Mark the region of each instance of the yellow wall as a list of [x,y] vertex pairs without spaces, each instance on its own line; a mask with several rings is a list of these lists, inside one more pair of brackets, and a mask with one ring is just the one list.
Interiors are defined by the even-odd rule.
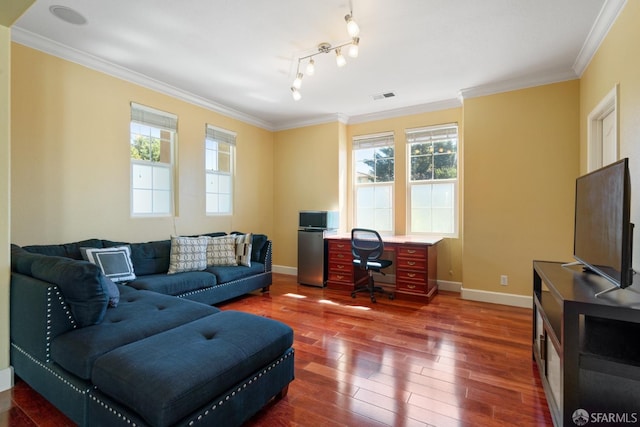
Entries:
[[[347,129],[348,158],[347,163],[349,178],[352,174],[351,143],[353,136],[365,135],[393,131],[395,140],[395,171],[396,177],[394,191],[395,204],[394,208],[395,226],[395,233],[401,235],[407,233],[407,213],[406,209],[407,191],[406,178],[407,172],[407,160],[405,130],[415,128],[447,123],[458,123],[460,127],[460,147],[464,145],[462,134],[462,108],[444,110],[349,125]],[[459,238],[447,238],[438,245],[438,279],[456,282],[462,282],[462,222],[460,222]],[[348,228],[352,228],[353,206],[349,203],[347,207]],[[462,213],[462,197],[463,191],[462,180],[460,177],[459,194],[459,209]],[[351,178],[347,188],[348,200],[351,200],[352,188]],[[460,155],[462,159],[462,149]]]
[[[14,43],[12,47],[12,145],[11,154],[12,176],[12,241],[20,245],[59,243],[94,237],[135,242],[167,238],[172,234],[193,234],[210,231],[241,231],[271,234],[273,230],[273,133],[107,75]],[[129,130],[130,105],[132,101],[178,115],[177,190],[177,218],[131,218],[129,204],[130,195]],[[204,172],[204,135],[206,122],[237,133],[236,196],[234,216],[206,216],[204,202],[205,181]]]
[[11,386],[11,379],[7,379],[10,375],[3,374],[9,366],[9,289],[10,267],[9,245],[10,241],[10,137],[10,110],[9,106],[10,92],[10,50],[11,40],[9,28],[0,25],[0,392]]
[[[531,296],[532,259],[571,261],[572,255],[575,178],[579,171],[579,81],[566,82],[465,100],[464,105],[464,190],[464,248],[463,255],[464,275],[463,288]],[[500,275],[508,275],[508,287],[500,286]]]
[[274,168],[274,184],[276,189],[274,201],[274,264],[293,268],[297,267],[297,236],[298,214],[299,210],[340,210],[340,176],[344,175],[341,152],[344,150],[341,136],[344,132],[343,125],[337,122],[275,132]]
[[[351,228],[351,138],[357,135],[393,131],[398,142],[404,142],[404,129],[450,122],[461,123],[461,163],[460,238],[446,240],[439,246],[439,280],[462,282],[465,288],[529,296],[532,259],[571,260],[574,180],[579,173],[586,115],[618,80],[621,84],[621,150],[624,155],[635,155],[639,116],[637,59],[628,53],[637,34],[631,23],[637,15],[638,5],[629,3],[582,79],[465,100],[465,107],[348,125],[336,122],[273,133],[13,43],[12,47],[13,95],[12,139],[12,240],[19,244],[65,242],[94,236],[135,241],[163,238],[171,234],[187,234],[210,230],[263,231],[274,240],[274,265],[295,268],[297,264],[297,211],[304,209],[340,209],[342,231]],[[129,213],[128,117],[130,100],[179,115],[179,216],[175,219],[131,219]],[[233,217],[205,217],[202,196],[204,184],[202,165],[202,133],[206,122],[238,132],[237,206]],[[396,233],[406,233],[406,188],[403,182],[396,182]],[[397,176],[406,175],[404,144],[397,144]],[[502,274],[510,276],[507,288],[498,285]]]
[[[620,158],[629,157],[632,194],[631,200],[632,206],[631,221],[640,226],[640,59],[638,45],[640,38],[640,2],[629,0],[581,78],[580,130],[581,164],[582,173],[587,171],[587,116],[614,86],[619,83],[619,105],[618,103]],[[634,270],[640,270],[640,234],[637,226],[634,241]],[[636,276],[635,282],[640,281]]]

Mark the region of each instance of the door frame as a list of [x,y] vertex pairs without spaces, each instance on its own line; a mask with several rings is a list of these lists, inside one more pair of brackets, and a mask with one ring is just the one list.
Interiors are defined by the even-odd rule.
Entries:
[[587,131],[587,173],[602,167],[603,137],[602,133],[603,127],[603,120],[610,114],[614,114],[614,126],[616,150],[616,156],[618,159],[620,155],[619,144],[619,116],[618,112],[619,84],[616,84],[605,96],[591,112],[588,116]]

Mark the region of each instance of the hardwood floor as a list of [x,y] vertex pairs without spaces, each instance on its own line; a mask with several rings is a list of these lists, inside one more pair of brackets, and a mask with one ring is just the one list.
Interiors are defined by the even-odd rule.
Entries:
[[[440,292],[429,305],[380,297],[375,305],[363,294],[352,300],[349,293],[298,285],[293,276],[275,274],[270,294],[254,293],[219,306],[224,310],[240,310],[283,321],[295,329],[295,378],[284,400],[273,401],[247,423],[248,427],[269,426],[540,426],[553,425],[531,353],[531,310],[462,300],[457,293]],[[68,420],[21,381],[12,390],[0,394],[0,426],[58,426],[71,425]]]

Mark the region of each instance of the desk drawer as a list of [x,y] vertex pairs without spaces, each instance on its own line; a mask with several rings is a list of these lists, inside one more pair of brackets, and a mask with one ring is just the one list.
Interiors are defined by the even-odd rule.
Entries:
[[397,269],[396,276],[397,281],[410,282],[414,283],[423,284],[427,283],[427,273],[423,271],[421,272],[413,271],[409,271],[401,269]]
[[352,254],[350,253],[338,252],[329,252],[329,262],[332,263],[337,263],[352,264],[353,258]]
[[402,280],[397,280],[396,284],[396,288],[398,291],[402,291],[416,293],[423,294],[427,293],[427,283],[410,282]]
[[425,271],[427,267],[426,259],[408,258],[404,258],[398,257],[396,261],[397,261],[397,270],[410,270]]
[[330,271],[328,274],[328,281],[333,282],[339,282],[347,284],[352,284],[353,282],[353,276],[352,272],[340,272]]
[[329,240],[329,245],[328,247],[330,252],[342,252],[351,253],[351,245],[350,241],[333,240]]
[[330,260],[328,264],[328,270],[334,272],[342,274],[352,274],[353,270],[353,265],[352,263],[340,262],[334,262]]
[[424,247],[402,245],[397,248],[397,258],[409,258],[422,259],[427,260],[427,249]]

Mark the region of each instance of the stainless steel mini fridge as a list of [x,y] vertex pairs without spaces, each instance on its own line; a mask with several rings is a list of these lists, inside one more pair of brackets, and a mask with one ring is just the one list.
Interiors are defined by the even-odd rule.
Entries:
[[336,232],[335,227],[337,227],[337,212],[325,211],[301,211],[298,232],[298,258],[297,281],[301,284],[322,287],[324,287],[327,279],[326,274],[326,263],[327,247],[324,239],[327,234]]

